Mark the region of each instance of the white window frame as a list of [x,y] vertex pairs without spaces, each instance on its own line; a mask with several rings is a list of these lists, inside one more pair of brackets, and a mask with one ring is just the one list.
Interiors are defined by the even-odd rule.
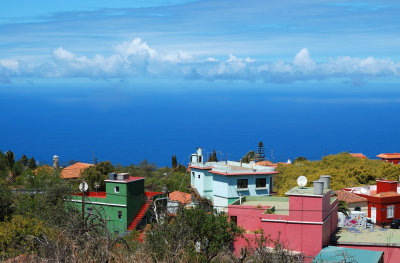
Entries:
[[120,192],[119,187],[120,186],[115,186],[114,188],[114,192],[117,193],[119,193]]
[[389,205],[391,206],[387,206],[387,218],[394,218],[395,206],[396,205]]

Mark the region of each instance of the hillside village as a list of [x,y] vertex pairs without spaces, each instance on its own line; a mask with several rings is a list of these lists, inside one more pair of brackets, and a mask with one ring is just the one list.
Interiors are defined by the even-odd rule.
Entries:
[[75,162],[64,167],[60,167],[60,157],[53,156],[53,165],[39,165],[24,155],[18,161],[11,151],[0,153],[1,192],[0,197],[0,261],[9,262],[238,262],[400,262],[400,153],[382,153],[377,155],[377,159],[369,159],[361,153],[343,153],[327,156],[319,161],[310,161],[303,157],[287,162],[276,164],[264,159],[263,148],[259,147],[257,151],[246,155],[239,161],[218,161],[215,152],[207,156],[200,147],[191,156],[187,166],[177,163],[176,156],[172,157],[172,167],[159,168],[146,161],[130,166],[113,165],[108,161],[93,163]]

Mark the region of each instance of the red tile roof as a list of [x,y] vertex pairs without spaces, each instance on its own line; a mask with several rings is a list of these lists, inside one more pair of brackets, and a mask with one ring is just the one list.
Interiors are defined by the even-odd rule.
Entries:
[[359,195],[354,194],[349,191],[342,190],[338,190],[337,192],[336,190],[337,198],[340,201],[344,201],[348,203],[366,202],[368,201],[366,198],[358,196]]
[[350,155],[353,155],[351,156],[356,157],[362,159],[366,159],[367,158],[364,154],[360,153],[350,153]]
[[378,155],[377,156],[377,157],[385,159],[400,159],[400,153],[382,153]]
[[[85,195],[87,197],[101,198],[105,199],[106,197],[106,192],[86,192]],[[75,196],[82,196],[82,193],[75,193],[77,194],[72,194]]]
[[61,178],[80,178],[81,174],[82,171],[87,168],[91,166],[95,166],[93,164],[83,163],[81,163],[79,162],[65,168],[61,171]]
[[169,199],[173,201],[177,201],[183,204],[187,204],[191,202],[192,201],[191,196],[191,194],[178,191],[175,191],[169,194]]
[[277,165],[269,161],[260,161],[256,163],[256,165],[265,166],[273,166]]
[[391,197],[400,196],[400,194],[399,194],[396,192],[382,192],[378,194],[373,195],[375,196],[373,197],[381,197],[379,198],[386,197]]

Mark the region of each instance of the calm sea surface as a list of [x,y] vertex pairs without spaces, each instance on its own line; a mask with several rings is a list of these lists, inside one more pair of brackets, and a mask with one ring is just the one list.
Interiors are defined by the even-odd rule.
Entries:
[[224,83],[223,88],[214,83],[206,84],[204,89],[199,83],[192,88],[181,85],[175,89],[137,88],[132,89],[102,88],[64,88],[0,87],[0,148],[3,152],[11,148],[19,157],[24,153],[42,162],[51,162],[53,154],[59,156],[62,163],[73,159],[91,163],[95,155],[99,161],[110,160],[114,163],[136,164],[145,158],[159,166],[170,166],[172,155],[177,155],[179,163],[188,163],[188,157],[199,146],[204,148],[206,154],[215,148],[219,158],[237,160],[249,150],[255,150],[260,140],[264,142],[266,157],[275,161],[284,161],[300,156],[315,160],[325,155],[344,151],[361,152],[372,158],[382,152],[400,152],[400,92],[394,87],[348,87],[338,88],[333,85],[319,88],[317,84],[306,88],[294,88],[289,85],[273,87],[250,87]]

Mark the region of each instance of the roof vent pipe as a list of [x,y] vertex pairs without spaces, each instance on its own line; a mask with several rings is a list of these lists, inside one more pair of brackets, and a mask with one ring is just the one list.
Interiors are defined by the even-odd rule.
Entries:
[[324,183],[323,181],[314,181],[313,184],[314,195],[323,195]]
[[117,174],[115,173],[109,173],[109,180],[116,180],[117,178]]
[[324,189],[330,189],[330,175],[321,175],[319,181],[325,182],[324,183]]

